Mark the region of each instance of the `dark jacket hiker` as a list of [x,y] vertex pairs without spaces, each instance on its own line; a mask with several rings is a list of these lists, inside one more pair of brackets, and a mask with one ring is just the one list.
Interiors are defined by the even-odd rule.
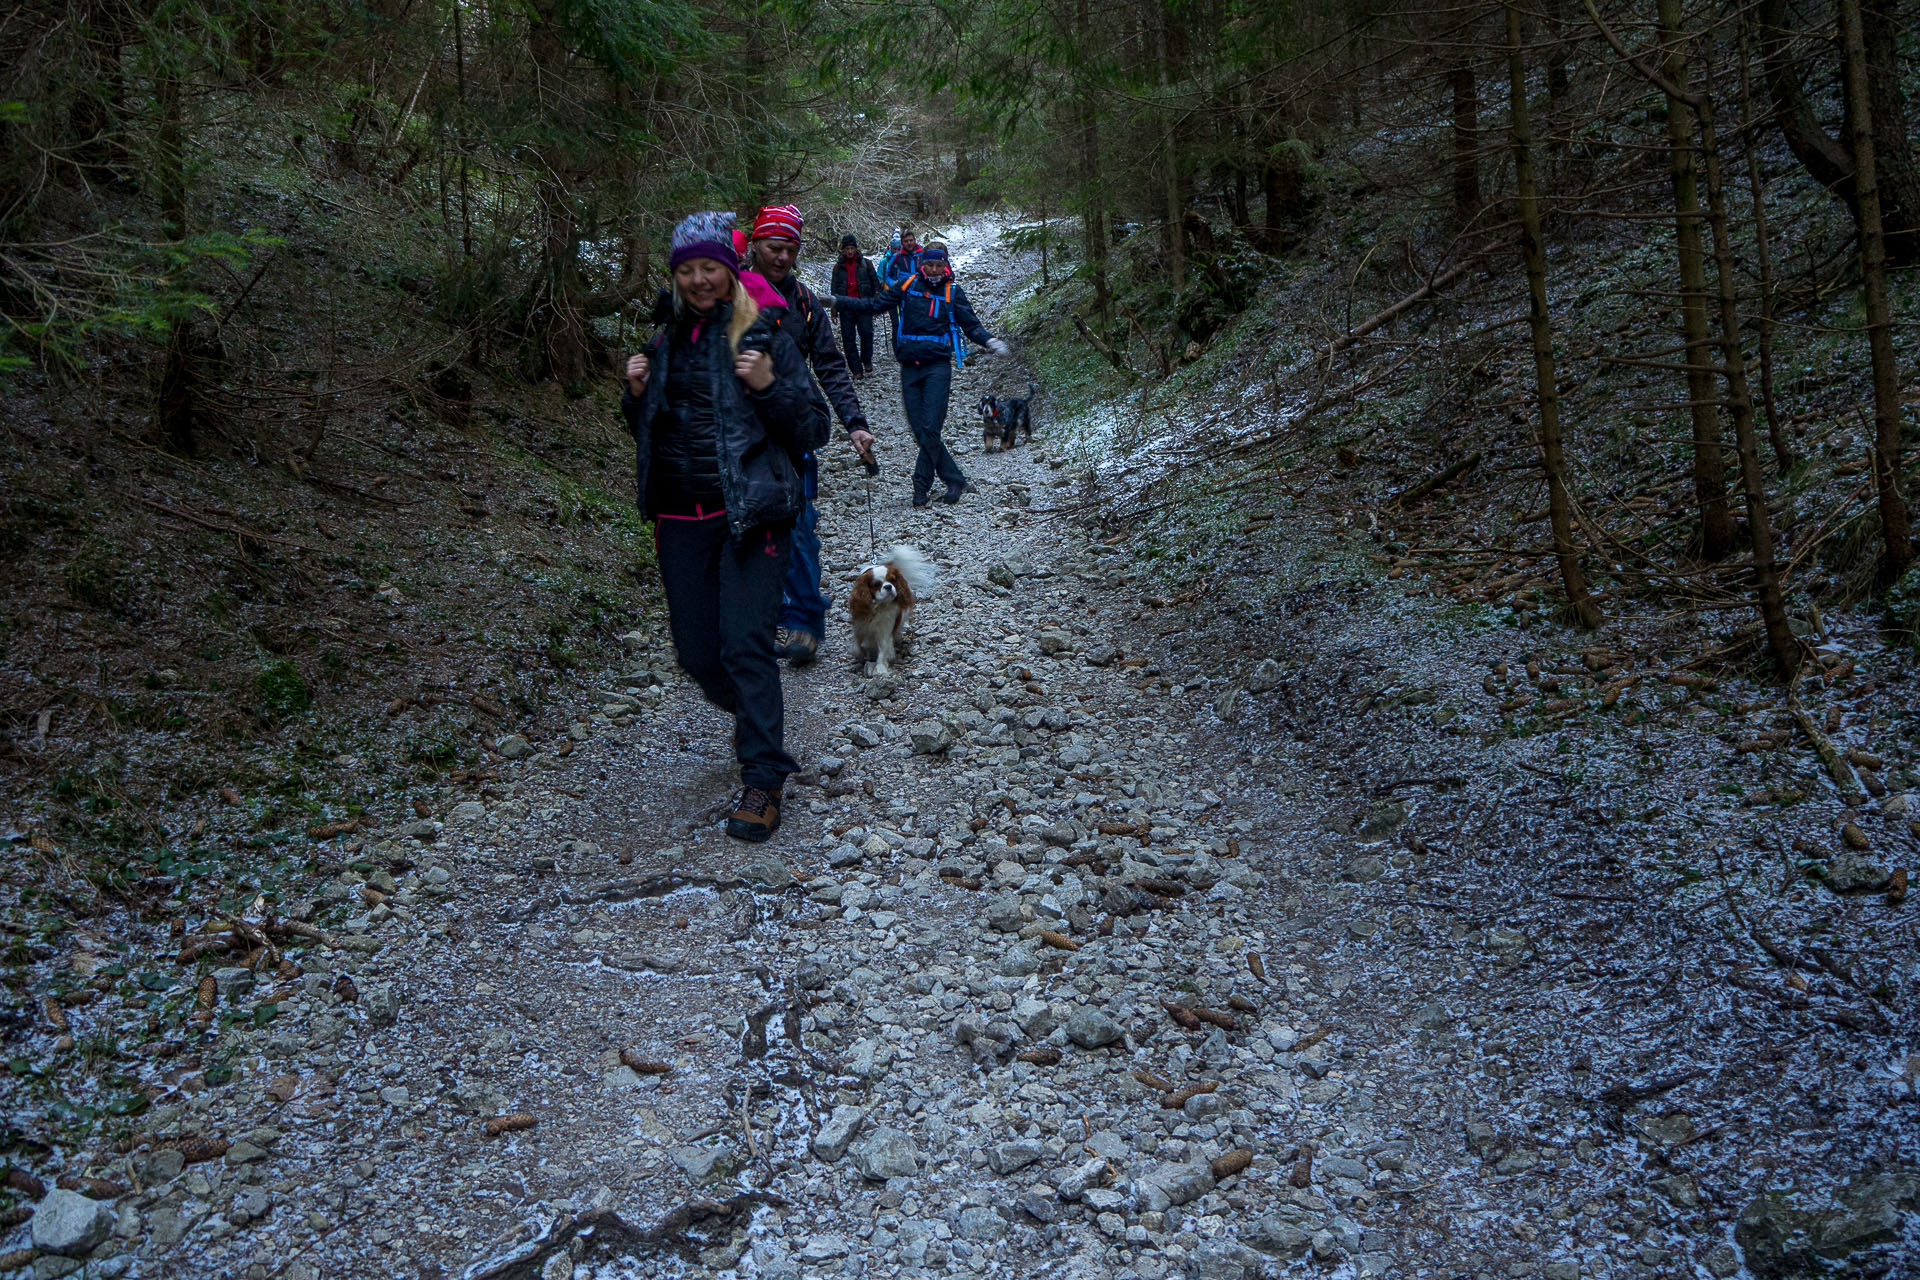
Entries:
[[849,306],[896,311],[895,353],[901,367],[903,406],[919,450],[913,477],[913,504],[926,506],[936,477],[946,486],[941,501],[957,503],[972,486],[943,442],[942,431],[948,408],[954,362],[963,358],[967,338],[1004,355],[1009,349],[979,322],[962,288],[952,280],[946,249],[936,244],[921,252],[919,270],[901,285],[884,287],[878,299],[850,301]]
[[830,432],[825,404],[816,399],[804,358],[790,336],[781,331],[779,307],[764,308],[739,338],[740,350],[765,350],[773,362],[774,384],[765,394],[748,391],[734,374],[734,360],[727,338],[733,303],[723,300],[703,322],[682,315],[644,349],[652,371],[641,397],[623,389],[621,407],[636,443],[636,487],[640,509],[645,518],[693,514],[696,502],[708,511],[725,510],[728,527],[737,536],[758,525],[793,520],[802,505],[798,458],[825,443]]
[[806,454],[827,439],[827,417],[798,348],[780,324],[785,302],[765,280],[741,270],[731,240],[732,214],[711,212],[691,215],[675,229],[670,260],[674,293],[668,326],[628,362],[622,408],[635,440],[637,496],[642,513],[654,522],[656,557],[678,661],[711,703],[732,715],[743,790],[726,825],[729,836],[754,841],[768,840],[780,826],[784,778],[798,767],[784,748],[783,694],[773,642],[795,521],[805,507],[801,467]]

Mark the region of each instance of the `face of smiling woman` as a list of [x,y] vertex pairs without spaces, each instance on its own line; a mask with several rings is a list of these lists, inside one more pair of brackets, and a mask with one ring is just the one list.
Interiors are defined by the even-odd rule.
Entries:
[[731,296],[734,282],[733,272],[727,265],[709,258],[692,258],[674,268],[674,278],[676,289],[689,307],[698,314],[703,316],[709,313],[718,301]]

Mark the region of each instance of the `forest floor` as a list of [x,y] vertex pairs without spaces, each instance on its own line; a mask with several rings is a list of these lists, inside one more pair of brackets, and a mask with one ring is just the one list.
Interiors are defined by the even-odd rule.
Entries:
[[[1456,608],[1384,573],[1330,504],[1304,503],[1263,546],[1180,572],[1070,518],[1095,491],[1054,435],[1044,388],[1033,445],[983,457],[969,408],[985,389],[1019,393],[1025,373],[983,359],[957,378],[947,435],[980,489],[957,507],[907,508],[909,445],[886,359],[863,391],[888,470],[870,489],[838,444],[823,468],[822,530],[835,594],[880,545],[915,543],[941,572],[894,678],[866,680],[837,621],[821,661],[787,679],[789,741],[802,763],[783,832],[764,849],[727,842],[714,821],[733,784],[729,727],[678,675],[656,629],[545,742],[502,738],[483,778],[435,794],[417,821],[327,838],[331,874],[286,913],[312,927],[248,936],[254,968],[211,954],[177,967],[202,933],[106,917],[52,936],[30,979],[126,966],[93,1004],[9,1024],[15,1074],[124,1072],[145,1099],[119,1142],[75,1149],[41,1137],[7,1185],[66,1179],[112,1211],[67,1204],[93,1276],[835,1277],[910,1274],[1079,1276],[1690,1276],[1897,1275],[1920,1254],[1916,908],[1887,886],[1920,850],[1900,772],[1870,765],[1891,706],[1912,705],[1911,664],[1862,651],[1853,685],[1802,689],[1807,712],[1883,793],[1851,804],[1808,757],[1788,761],[1776,695],[1642,656],[1624,640],[1463,623]],[[205,1043],[180,1059],[101,1063],[76,1050],[161,997],[204,1002]],[[988,321],[1030,285],[1031,264],[982,220],[955,230],[958,271]],[[80,1266],[33,1243],[17,1210],[4,1263],[54,1277]]]

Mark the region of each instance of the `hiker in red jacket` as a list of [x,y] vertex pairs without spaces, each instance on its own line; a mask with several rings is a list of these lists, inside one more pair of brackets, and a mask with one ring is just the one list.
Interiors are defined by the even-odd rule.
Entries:
[[[862,255],[856,236],[849,232],[842,237],[840,258],[833,269],[831,294],[857,299],[872,299],[880,293],[881,283],[873,263]],[[862,379],[873,371],[873,314],[843,307],[836,308],[841,327],[842,343],[852,375]]]

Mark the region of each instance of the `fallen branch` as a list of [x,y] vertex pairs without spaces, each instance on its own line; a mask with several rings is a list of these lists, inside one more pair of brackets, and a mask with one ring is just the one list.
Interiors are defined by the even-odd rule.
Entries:
[[593,1246],[604,1245],[619,1252],[637,1253],[671,1245],[687,1252],[689,1245],[709,1243],[691,1234],[697,1227],[716,1237],[759,1205],[786,1206],[784,1198],[767,1192],[746,1192],[722,1201],[699,1197],[673,1209],[656,1225],[647,1229],[628,1222],[609,1207],[561,1217],[534,1239],[519,1246],[509,1257],[478,1265],[465,1273],[462,1280],[537,1280],[546,1261],[568,1248],[575,1237],[584,1236]]
[[1444,487],[1476,466],[1483,458],[1483,452],[1477,450],[1472,454],[1413,486],[1389,502],[1389,508],[1402,508],[1427,496],[1437,490]]
[[1350,329],[1343,335],[1330,343],[1321,356],[1322,363],[1344,351],[1369,334],[1388,324],[1465,276],[1478,263],[1476,258],[1460,263],[1431,278],[1411,293],[1385,309]]
[[1850,805],[1862,804],[1865,800],[1865,791],[1851,767],[1832,742],[1820,729],[1801,703],[1797,694],[1798,674],[1789,688],[1787,699],[1788,709],[1801,729],[1813,745],[1816,753],[1841,792],[1843,800]]
[[1120,354],[1094,333],[1081,317],[1074,315],[1073,322],[1078,331],[1119,371],[1130,374],[1136,373]]

